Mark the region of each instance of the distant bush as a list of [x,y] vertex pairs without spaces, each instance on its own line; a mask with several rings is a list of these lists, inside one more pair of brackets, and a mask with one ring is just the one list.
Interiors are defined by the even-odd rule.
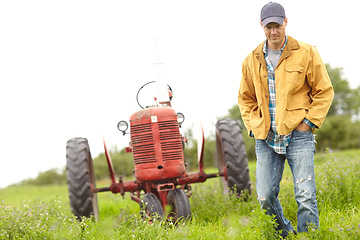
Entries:
[[315,132],[317,141],[316,148],[319,151],[324,152],[327,148],[335,150],[355,149],[360,148],[360,121],[352,120],[350,116],[334,115],[336,116],[330,116],[325,119],[324,123],[320,129]]
[[53,168],[44,172],[40,172],[37,177],[33,179],[34,178],[27,179],[20,182],[20,184],[39,185],[61,185],[66,183],[66,173],[65,168],[61,170]]

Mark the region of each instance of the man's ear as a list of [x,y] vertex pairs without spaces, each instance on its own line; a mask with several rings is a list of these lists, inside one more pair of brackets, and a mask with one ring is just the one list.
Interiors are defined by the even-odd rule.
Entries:
[[264,27],[262,23],[262,21],[260,21],[260,24],[263,29]]
[[288,22],[288,20],[289,19],[285,18],[284,19],[283,25],[286,27]]

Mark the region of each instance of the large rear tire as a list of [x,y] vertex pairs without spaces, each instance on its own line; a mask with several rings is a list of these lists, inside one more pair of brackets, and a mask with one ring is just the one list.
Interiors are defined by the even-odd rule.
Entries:
[[227,188],[233,193],[237,193],[237,196],[241,196],[246,190],[251,194],[251,185],[249,173],[248,162],[245,146],[241,132],[240,126],[238,122],[234,119],[226,118],[228,119],[219,120],[216,124],[216,137],[217,157],[218,167],[220,172],[225,172],[226,178],[225,176]]
[[72,138],[67,142],[66,153],[66,157],[67,161],[66,170],[70,206],[73,213],[76,216],[81,220],[82,217],[88,217],[94,216],[95,220],[98,220],[99,214],[97,198],[97,194],[91,190],[96,188],[96,182],[93,164],[89,146],[87,139],[83,138]]

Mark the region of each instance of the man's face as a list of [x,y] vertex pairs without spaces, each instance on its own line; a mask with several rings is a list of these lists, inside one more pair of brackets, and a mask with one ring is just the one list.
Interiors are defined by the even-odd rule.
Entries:
[[287,18],[285,18],[283,24],[280,25],[280,24],[273,22],[270,23],[265,26],[262,25],[262,22],[261,24],[264,30],[265,35],[268,41],[269,47],[274,50],[277,50],[281,48],[285,42],[285,28],[287,25]]

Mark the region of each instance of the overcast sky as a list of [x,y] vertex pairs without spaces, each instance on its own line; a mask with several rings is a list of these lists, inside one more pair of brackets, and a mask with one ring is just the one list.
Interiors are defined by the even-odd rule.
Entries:
[[[126,147],[129,137],[123,137],[116,127],[118,120],[127,119],[132,112],[139,110],[135,99],[137,91],[144,83],[155,80],[154,65],[155,61],[154,38],[158,39],[161,58],[165,64],[166,78],[174,93],[173,108],[185,115],[184,129],[195,127],[202,121],[207,134],[214,131],[216,117],[224,115],[236,103],[241,73],[241,63],[245,56],[265,39],[260,24],[260,8],[269,1],[228,1],[224,0],[188,1],[153,0],[141,1],[65,1],[45,1],[0,1],[0,8],[0,168],[0,188],[30,177],[36,177],[40,171],[45,171],[51,168],[62,168],[66,164],[65,149],[67,140],[73,137],[88,137],[93,158],[103,151],[102,140],[104,135],[108,146]],[[341,67],[352,88],[360,85],[360,79],[357,75],[360,52],[358,45],[358,4],[354,1],[325,1],[303,0],[299,1],[279,1],[285,8],[288,19],[287,33],[298,40],[315,45],[319,51],[324,63],[329,63],[334,67]]]

